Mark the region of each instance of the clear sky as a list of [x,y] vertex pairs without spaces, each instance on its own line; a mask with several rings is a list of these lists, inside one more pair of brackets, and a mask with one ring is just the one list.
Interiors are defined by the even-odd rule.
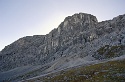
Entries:
[[0,50],[1,50],[6,46],[10,44],[16,40],[20,38],[25,36],[40,35],[46,34],[50,32],[53,28],[57,28],[58,26],[64,19],[66,17],[80,12],[87,13],[94,15],[97,17],[98,21],[102,21],[111,19],[119,15],[125,14],[125,0],[0,0]]

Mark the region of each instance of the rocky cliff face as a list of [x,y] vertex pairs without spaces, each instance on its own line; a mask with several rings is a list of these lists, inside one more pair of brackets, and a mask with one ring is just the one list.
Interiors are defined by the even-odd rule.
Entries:
[[[1,58],[0,64],[1,68],[0,66],[1,71],[3,70],[7,70],[20,66],[22,66],[30,64],[36,65],[37,64],[44,64],[48,62],[53,61],[58,58],[59,58],[63,55],[67,55],[71,53],[70,52],[74,53],[71,46],[73,46],[77,44],[84,44],[84,43],[92,39],[97,37],[96,34],[93,36],[91,36],[91,39],[88,37],[92,34],[91,33],[87,33],[87,30],[91,30],[95,28],[97,23],[97,21],[96,17],[89,14],[79,13],[80,14],[75,14],[72,16],[66,17],[64,21],[64,22],[61,23],[57,29],[52,30],[49,34],[45,35],[35,36],[30,36],[24,37],[7,46],[3,49],[1,54],[0,55],[0,60]],[[83,33],[84,32],[86,33]],[[67,50],[68,49],[70,50]]]
[[[88,56],[93,59],[96,59],[99,54],[98,52],[100,48],[105,46],[106,45],[114,46],[119,45],[125,45],[125,15],[121,15],[112,19],[113,20],[102,21],[104,22],[98,22],[96,17],[90,14],[82,13],[78,13],[80,14],[75,14],[71,16],[66,17],[64,21],[55,29],[50,32],[49,34],[45,35],[41,35],[29,36],[21,38],[13,43],[7,46],[1,51],[0,56],[0,71],[5,71],[18,67],[30,65],[45,65],[48,63],[56,61],[56,62],[59,60],[63,62],[58,65],[57,66],[57,67],[66,62],[64,61],[74,61],[72,60],[76,58],[76,60],[80,58],[81,58],[80,61],[86,57]],[[65,68],[69,65],[65,65],[65,66],[61,68]],[[64,58],[65,56],[65,60]]]

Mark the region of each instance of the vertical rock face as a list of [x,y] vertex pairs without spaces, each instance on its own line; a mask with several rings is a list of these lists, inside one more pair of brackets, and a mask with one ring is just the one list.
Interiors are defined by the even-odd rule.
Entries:
[[80,14],[74,14],[73,16],[69,16],[65,18],[64,22],[63,22],[59,25],[58,30],[59,34],[65,34],[65,32],[67,32],[71,35],[72,34],[76,34],[77,32],[81,32],[86,31],[86,30],[91,28],[95,28],[95,27],[98,22],[95,16],[88,14],[82,13],[78,13]]
[[58,59],[64,56],[69,57],[67,56],[77,55],[81,57],[84,57],[88,55],[93,55],[101,46],[108,45],[114,45],[123,44],[124,46],[125,38],[125,15],[122,15],[117,17],[112,20],[105,21],[101,22],[98,22],[95,16],[91,15],[92,14],[78,13],[80,14],[75,14],[71,16],[66,17],[64,21],[55,29],[50,32],[49,34],[45,35],[41,35],[29,36],[21,38],[13,43],[7,46],[1,51],[0,56],[0,71],[6,71],[17,67],[29,65],[43,65]]

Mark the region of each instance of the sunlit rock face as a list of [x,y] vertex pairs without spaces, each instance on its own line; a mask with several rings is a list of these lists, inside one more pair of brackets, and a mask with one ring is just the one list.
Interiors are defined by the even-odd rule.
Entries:
[[98,23],[98,22],[95,16],[88,14],[82,13],[78,13],[80,14],[75,14],[71,16],[66,17],[64,21],[64,22],[61,23],[57,29],[58,29],[59,34],[63,34],[68,33],[69,35],[76,34],[76,33],[85,31],[92,28],[95,28],[97,23]]
[[62,60],[61,58],[64,57],[71,58],[78,57],[75,59],[83,58],[89,55],[94,55],[99,48],[106,45],[124,45],[125,43],[125,15],[121,15],[112,19],[113,20],[102,21],[104,22],[98,22],[96,17],[90,14],[83,13],[79,13],[71,16],[66,17],[64,21],[58,26],[58,28],[52,30],[49,34],[43,35],[28,36],[26,37],[21,38],[13,43],[5,47],[0,53],[0,71],[5,71],[18,67],[30,65],[44,65],[53,61],[55,61],[59,59]]

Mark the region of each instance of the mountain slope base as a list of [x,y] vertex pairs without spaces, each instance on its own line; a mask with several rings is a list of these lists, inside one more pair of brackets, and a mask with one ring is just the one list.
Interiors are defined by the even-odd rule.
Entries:
[[58,73],[50,74],[46,76],[33,79],[25,81],[22,82],[42,82],[40,81],[45,82],[105,82],[103,81],[108,82],[124,82],[125,80],[125,59],[122,60],[112,61],[110,61],[106,62],[93,65],[88,66],[84,66],[76,68],[71,69],[64,71],[64,70]]

